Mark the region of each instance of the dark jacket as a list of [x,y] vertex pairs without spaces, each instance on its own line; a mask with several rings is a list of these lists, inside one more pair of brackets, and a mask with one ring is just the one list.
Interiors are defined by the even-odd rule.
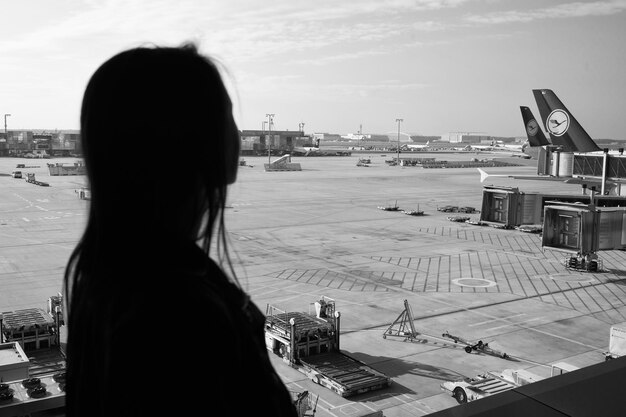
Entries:
[[115,280],[124,291],[117,291],[118,296],[103,302],[102,307],[93,306],[94,311],[84,313],[80,324],[71,327],[68,342],[68,377],[67,416],[167,416],[182,415],[219,416],[237,415],[297,416],[289,393],[270,362],[264,340],[264,316],[244,292],[230,282],[220,268],[194,244],[189,242],[170,246],[168,250],[155,253],[149,266],[129,269]]

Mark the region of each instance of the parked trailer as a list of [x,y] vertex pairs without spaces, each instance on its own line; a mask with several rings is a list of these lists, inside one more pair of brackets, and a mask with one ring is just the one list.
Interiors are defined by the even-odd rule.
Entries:
[[27,175],[26,182],[41,186],[49,186],[49,183],[36,180],[35,178],[35,174],[33,173],[27,173]]
[[335,310],[335,301],[324,296],[315,305],[315,313],[286,312],[268,304],[266,313],[265,334],[267,348],[282,358],[290,366],[304,374],[314,382],[331,390],[344,397],[354,395],[388,387],[392,379],[362,362],[340,351],[339,341],[340,329],[340,313]]

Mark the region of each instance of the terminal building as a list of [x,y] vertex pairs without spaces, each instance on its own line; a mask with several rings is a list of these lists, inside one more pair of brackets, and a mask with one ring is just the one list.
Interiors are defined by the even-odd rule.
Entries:
[[253,130],[243,130],[240,132],[241,142],[241,154],[246,155],[267,154],[268,150],[273,154],[280,155],[292,152],[299,147],[312,147],[316,146],[315,141],[312,136],[304,134],[304,131],[291,131],[287,130],[283,131]]
[[80,133],[77,131],[57,131],[53,132],[26,130],[10,130],[5,133],[0,133],[0,156],[33,156],[37,157],[48,156],[70,156],[74,154],[79,154],[82,152],[80,140]]

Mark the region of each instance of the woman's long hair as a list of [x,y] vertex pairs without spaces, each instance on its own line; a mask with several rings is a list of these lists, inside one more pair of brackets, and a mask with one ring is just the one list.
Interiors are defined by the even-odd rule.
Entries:
[[[82,368],[81,355],[87,349],[101,349],[106,362],[106,348],[98,345],[105,336],[95,333],[78,335],[90,326],[108,320],[105,315],[110,314],[110,299],[119,298],[135,285],[145,285],[150,263],[165,253],[172,243],[192,239],[198,241],[207,254],[216,237],[219,257],[226,261],[235,280],[227,248],[223,214],[228,185],[235,181],[239,155],[239,134],[232,115],[232,105],[218,68],[212,60],[199,54],[193,43],[178,47],[144,47],[128,50],[113,57],[100,66],[87,85],[81,109],[81,141],[91,195],[85,232],[68,260],[64,279],[68,315],[68,377]],[[68,402],[77,396],[68,390]]]

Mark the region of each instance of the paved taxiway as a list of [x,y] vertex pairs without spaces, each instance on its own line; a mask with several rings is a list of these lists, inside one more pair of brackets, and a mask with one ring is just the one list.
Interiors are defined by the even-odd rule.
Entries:
[[[476,169],[428,169],[387,166],[381,154],[371,154],[371,167],[356,167],[358,156],[340,157],[292,158],[304,168],[299,172],[263,172],[264,157],[244,157],[250,166],[241,167],[238,181],[230,190],[226,220],[239,279],[263,312],[267,302],[287,311],[306,311],[322,295],[335,299],[342,316],[341,349],[393,378],[391,388],[345,399],[311,382],[273,356],[275,366],[290,389],[297,391],[308,390],[320,395],[316,416],[360,416],[381,410],[386,417],[422,415],[456,405],[456,401],[439,389],[442,381],[504,368],[523,368],[547,377],[550,368],[540,365],[564,361],[581,367],[602,361],[611,324],[626,321],[624,276],[626,272],[626,253],[617,250],[599,254],[608,272],[583,274],[566,270],[561,264],[566,255],[541,249],[540,236],[446,221],[447,214],[435,210],[440,205],[481,206],[482,188]],[[0,311],[44,306],[47,297],[60,291],[64,265],[84,226],[87,202],[79,200],[74,190],[84,185],[85,177],[48,177],[45,162],[74,162],[70,159],[32,160],[0,158],[0,173],[9,174],[17,163],[41,166],[30,170],[51,187],[40,187],[0,174]],[[417,343],[382,337],[383,333],[402,311],[405,298],[412,306],[417,332],[440,337],[444,331],[487,342],[496,349],[523,360],[514,361],[478,354],[467,355],[458,345],[427,337]],[[579,187],[559,183],[489,178],[484,184],[517,186],[524,191],[579,193]],[[405,210],[423,209],[426,215],[417,217],[376,209],[396,203]],[[534,174],[533,166],[485,169],[491,173]],[[444,154],[437,159],[467,159],[471,156]],[[164,169],[168,164],[160,162],[154,169]]]

